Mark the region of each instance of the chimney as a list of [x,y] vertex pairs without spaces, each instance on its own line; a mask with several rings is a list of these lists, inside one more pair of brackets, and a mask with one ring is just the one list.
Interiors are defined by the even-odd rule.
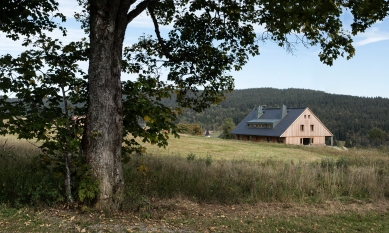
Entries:
[[282,105],[281,110],[281,119],[283,119],[287,114],[287,109],[285,105]]
[[257,110],[257,119],[261,118],[260,117],[263,113],[263,111],[262,106],[259,106]]

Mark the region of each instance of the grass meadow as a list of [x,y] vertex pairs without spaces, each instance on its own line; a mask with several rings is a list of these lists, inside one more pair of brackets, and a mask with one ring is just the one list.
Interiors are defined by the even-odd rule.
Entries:
[[131,163],[125,165],[126,177],[130,177],[134,186],[130,190],[141,189],[140,193],[161,198],[171,198],[179,195],[201,202],[226,204],[245,203],[270,202],[322,203],[326,201],[341,200],[375,201],[389,199],[389,158],[388,153],[377,150],[340,150],[328,147],[314,147],[296,146],[268,143],[244,142],[240,141],[182,135],[180,139],[172,139],[167,148],[163,149],[145,144],[148,154],[144,155],[134,155]]
[[21,141],[11,136],[0,139],[0,203],[0,230],[16,231],[109,232],[292,232],[384,232],[389,226],[389,155],[387,151],[371,149],[353,149],[343,150],[327,147],[316,147],[296,146],[268,143],[258,143],[181,135],[180,139],[171,137],[168,148],[160,148],[146,143],[147,153],[142,155],[134,154],[129,162],[123,165],[125,184],[125,199],[122,212],[112,214],[94,211],[88,207],[72,209],[60,208],[64,204],[60,194],[63,189],[58,171],[51,173],[43,172],[33,165],[35,155],[39,154],[39,150],[31,142]]

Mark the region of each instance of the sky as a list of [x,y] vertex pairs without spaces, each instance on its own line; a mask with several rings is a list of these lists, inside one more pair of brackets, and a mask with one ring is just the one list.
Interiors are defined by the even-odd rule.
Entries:
[[[331,67],[321,63],[318,56],[321,48],[315,47],[306,48],[298,45],[292,55],[272,42],[260,43],[260,55],[256,57],[250,57],[249,61],[240,71],[231,73],[235,80],[235,89],[242,89],[268,87],[280,89],[295,88],[318,90],[329,93],[365,97],[380,97],[389,98],[389,17],[380,22],[376,23],[364,33],[353,38],[356,51],[355,56],[349,60],[339,57]],[[75,1],[59,0],[61,12],[67,16],[67,24],[68,36],[60,39],[66,43],[86,37],[73,17],[74,12],[80,9]],[[126,47],[137,41],[140,35],[146,34],[155,35],[151,20],[146,14],[142,14],[129,24],[124,43]],[[15,42],[6,38],[4,34],[0,34],[0,55],[8,53],[16,55],[26,49],[20,46],[20,42]],[[343,22],[350,23],[353,18],[346,12],[342,17]],[[169,32],[169,26],[160,28],[162,34]],[[260,33],[264,29],[256,26],[256,32]],[[87,63],[80,65],[87,70]],[[57,31],[52,37],[60,37]],[[124,79],[133,77],[124,75]]]

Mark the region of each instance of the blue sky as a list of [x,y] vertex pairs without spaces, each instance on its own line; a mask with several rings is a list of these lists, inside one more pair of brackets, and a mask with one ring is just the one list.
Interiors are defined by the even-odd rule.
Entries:
[[[300,88],[325,91],[329,93],[368,97],[382,97],[389,98],[389,17],[384,20],[374,25],[364,33],[353,38],[356,49],[356,54],[352,59],[338,58],[331,67],[321,63],[317,55],[321,49],[317,47],[306,48],[301,46],[292,54],[288,53],[282,48],[271,42],[260,44],[261,56],[251,57],[248,63],[241,71],[231,73],[235,79],[235,89],[270,87],[282,89],[291,88]],[[68,37],[61,39],[67,42],[76,40],[84,36],[82,31],[72,17],[74,12],[79,9],[75,0],[60,0],[60,11],[67,16]],[[129,25],[126,35],[125,46],[137,41],[138,37],[144,33],[154,35],[154,30],[151,21],[146,14],[142,14]],[[17,43],[6,39],[4,35],[0,35],[0,54],[10,53],[15,55],[21,52],[24,48]],[[350,17],[346,12],[343,17],[344,22],[350,22]],[[167,32],[169,27],[161,28],[162,33]],[[261,28],[257,26],[256,31],[261,32]],[[82,64],[83,68],[87,69],[87,64]],[[60,36],[55,34],[52,36]]]

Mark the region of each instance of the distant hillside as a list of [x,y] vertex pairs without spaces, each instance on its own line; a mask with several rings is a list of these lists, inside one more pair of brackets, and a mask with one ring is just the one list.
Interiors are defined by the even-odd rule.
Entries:
[[[193,123],[200,124],[203,130],[217,130],[225,118],[232,118],[236,125],[256,106],[261,105],[267,105],[267,107],[279,107],[283,104],[289,107],[309,107],[327,127],[334,135],[335,139],[342,141],[348,140],[354,146],[369,146],[368,133],[374,126],[389,134],[389,99],[378,97],[373,98],[363,97],[358,97],[345,95],[329,94],[322,91],[317,91],[305,89],[285,89],[263,88],[236,90],[231,93],[227,94],[226,99],[218,105],[215,105],[201,113],[197,113],[191,110],[186,110],[183,115],[179,116],[177,123]],[[163,102],[166,106],[174,106],[174,97],[172,100],[164,99]],[[10,101],[16,101],[16,99],[10,99]]]
[[203,129],[217,129],[221,123],[225,118],[232,118],[237,125],[255,106],[262,105],[267,105],[267,107],[279,107],[283,104],[289,107],[309,107],[329,129],[334,135],[336,140],[349,140],[353,145],[366,146],[370,143],[367,138],[368,133],[373,127],[377,127],[385,132],[389,133],[389,99],[378,97],[373,98],[363,97],[358,97],[345,95],[329,94],[322,91],[318,91],[303,89],[289,89],[258,88],[252,89],[236,90],[228,94],[226,99],[218,106],[213,106],[202,113],[198,113],[188,110],[179,118],[180,122],[193,123],[200,123]]

